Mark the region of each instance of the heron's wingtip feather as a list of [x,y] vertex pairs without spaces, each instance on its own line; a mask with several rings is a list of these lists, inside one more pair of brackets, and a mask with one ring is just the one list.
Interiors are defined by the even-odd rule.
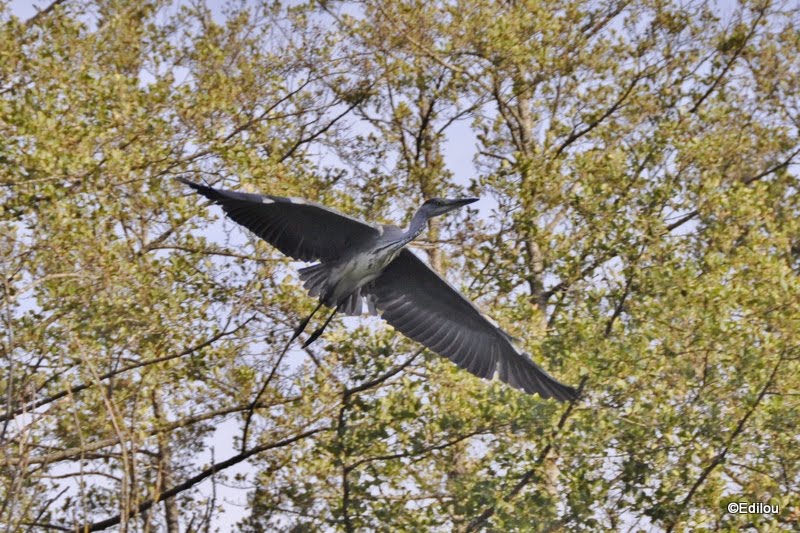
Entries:
[[562,402],[570,402],[575,401],[578,397],[578,390],[574,387],[555,381],[552,384],[553,386],[551,391],[552,397]]
[[[520,353],[522,364],[516,370],[520,370],[519,374],[516,378],[519,388],[530,394],[536,393],[544,399],[553,398],[561,402],[577,400],[578,394],[578,390],[571,386],[562,383],[548,373],[531,359],[529,355]],[[513,386],[517,386],[513,383],[509,382]]]
[[182,177],[175,178],[182,183],[190,187],[200,194],[211,200],[215,200],[224,196],[221,191],[218,190],[206,185],[194,182],[186,178]]

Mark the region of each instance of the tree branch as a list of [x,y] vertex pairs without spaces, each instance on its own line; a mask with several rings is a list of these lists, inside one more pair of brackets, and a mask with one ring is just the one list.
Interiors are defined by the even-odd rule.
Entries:
[[[30,457],[24,459],[27,464],[47,464],[72,459],[83,454],[116,445],[121,442],[117,436],[87,443],[85,445],[66,449],[46,455]],[[239,405],[221,408],[180,419],[161,426],[154,426],[145,431],[145,436],[150,436],[170,432],[174,430],[218,417],[247,411],[250,407],[250,403],[243,405]],[[284,402],[268,404],[261,404],[257,406],[266,408],[285,403],[289,403],[299,400],[301,395],[287,398]],[[0,463],[0,466],[19,464],[20,460],[11,459]]]
[[37,13],[25,22],[25,26],[30,27],[34,25],[38,20],[44,17],[54,10],[57,7],[65,2],[67,0],[56,0],[42,10],[37,12]]
[[765,14],[766,8],[766,4],[759,12],[748,34],[726,64],[721,73],[715,79],[711,85],[698,100],[688,112],[694,114],[706,99],[710,96],[738,58],[754,34],[758,24]]
[[[178,353],[146,360],[121,368],[106,373],[99,376],[99,381],[103,381],[132,370],[182,357],[191,354],[212,344],[223,337],[231,335],[237,332],[255,318],[255,314],[230,331],[223,331],[195,346]],[[37,408],[54,402],[65,397],[71,393],[73,394],[81,392],[97,384],[95,382],[87,382],[71,386],[67,385],[65,389],[57,393],[17,408],[6,414],[0,416],[0,421],[8,420],[14,417]]]
[[[584,278],[602,264],[619,256],[619,252],[610,249],[606,255],[597,258],[588,265],[582,268],[580,273],[573,280],[563,280],[544,292],[547,300],[555,293],[566,291],[575,282]],[[753,176],[742,180],[742,184],[749,185],[791,165],[795,157],[800,156],[800,146],[783,161]],[[694,209],[674,222],[665,226],[665,231],[661,234],[664,235],[685,224],[700,214],[699,209]]]
[[684,513],[686,508],[697,491],[702,485],[708,477],[718,466],[724,462],[726,456],[735,440],[743,431],[747,422],[759,406],[773,383],[779,368],[784,359],[782,354],[778,361],[775,365],[768,379],[762,388],[754,403],[744,416],[738,423],[725,444],[723,450],[714,457],[709,465],[704,469],[699,477],[692,486],[688,493],[680,505],[672,521],[666,529],[666,533],[671,533],[675,528],[678,523],[680,516]]
[[[557,425],[553,430],[551,436],[551,440],[556,438],[565,425],[580,398],[586,384],[588,377],[584,377],[580,383],[576,397],[568,406],[562,415]],[[476,531],[492,517],[496,511],[496,506],[494,505],[488,507],[469,523],[466,529],[467,532]],[[522,489],[531,482],[538,468],[534,467],[526,472],[503,500],[509,501],[522,491]],[[544,447],[535,462],[535,466],[541,465],[550,453],[553,448],[552,442]]]
[[425,348],[420,348],[407,360],[400,365],[378,377],[362,384],[346,390],[347,397],[369,389],[387,380],[400,372],[410,365],[420,354],[424,352]]
[[600,117],[581,130],[572,132],[562,143],[556,150],[553,159],[558,158],[565,149],[585,135],[589,133],[615,112],[622,106],[638,83],[644,76],[637,74],[624,92]]
[[[158,503],[189,489],[215,474],[242,462],[257,454],[273,449],[284,447],[321,432],[333,429],[332,427],[323,427],[313,429],[273,443],[261,445],[240,453],[226,460],[215,464],[181,483],[142,503],[135,509],[131,510],[131,517],[143,512]],[[121,519],[120,514],[101,521],[80,525],[76,524],[74,528],[69,528],[70,531],[96,531],[103,530],[120,523]]]

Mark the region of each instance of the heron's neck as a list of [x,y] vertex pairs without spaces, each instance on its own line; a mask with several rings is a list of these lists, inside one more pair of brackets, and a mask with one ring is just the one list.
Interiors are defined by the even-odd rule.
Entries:
[[404,234],[404,241],[409,242],[415,239],[427,226],[428,216],[418,210],[413,217],[407,229]]

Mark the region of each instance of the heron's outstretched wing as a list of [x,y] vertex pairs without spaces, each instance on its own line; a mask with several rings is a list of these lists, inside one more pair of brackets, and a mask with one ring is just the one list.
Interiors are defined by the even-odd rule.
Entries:
[[247,228],[288,256],[301,261],[326,261],[336,259],[356,244],[367,242],[380,234],[377,228],[318,204],[299,199],[220,190],[179,178],[183,182],[207,198],[220,205],[231,219]]
[[576,389],[558,382],[515,346],[509,335],[410,251],[405,248],[379,277],[364,288],[374,297],[375,304],[382,317],[396,329],[479,377],[491,379],[496,371],[503,382],[529,393],[537,393],[544,398],[552,397],[562,401],[576,398]]

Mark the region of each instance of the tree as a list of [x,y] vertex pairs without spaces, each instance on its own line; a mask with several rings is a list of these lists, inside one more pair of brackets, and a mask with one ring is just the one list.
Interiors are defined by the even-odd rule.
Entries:
[[[22,21],[5,4],[0,12],[0,217],[3,407],[0,519],[9,529],[213,530],[225,506],[218,482],[251,487],[239,528],[249,531],[323,529],[493,530],[788,529],[798,521],[798,375],[800,260],[797,160],[800,155],[800,5],[746,1],[727,11],[706,2],[628,1],[518,1],[241,3],[214,10],[200,2],[65,1]],[[404,222],[422,198],[470,191],[494,206],[489,213],[458,214],[431,228],[423,247],[428,258],[562,380],[583,386],[580,400],[564,406],[474,378],[375,321],[334,322],[322,340],[302,350],[284,345],[310,305],[286,259],[190,195],[172,178],[178,174],[230,187],[315,199],[366,219]],[[466,122],[476,149],[474,177],[454,176],[447,159]],[[736,515],[725,510],[730,500],[779,504],[777,515]]]

